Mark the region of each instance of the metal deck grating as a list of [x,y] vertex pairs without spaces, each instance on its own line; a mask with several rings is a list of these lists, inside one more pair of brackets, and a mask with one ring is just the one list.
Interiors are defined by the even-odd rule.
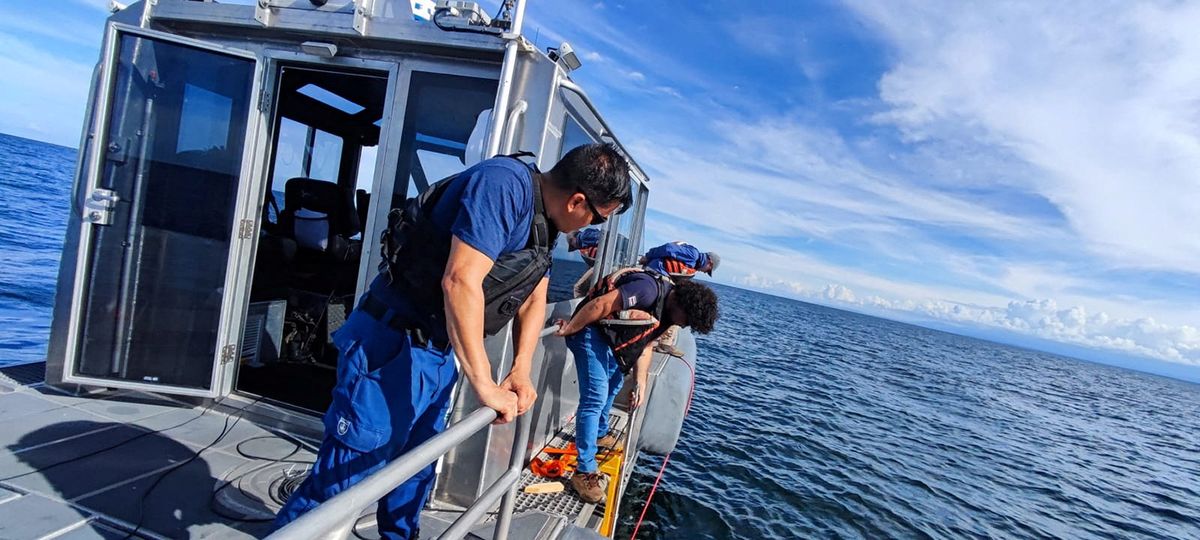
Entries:
[[45,368],[45,362],[33,362],[0,368],[0,383],[4,383],[17,386],[29,386],[44,382]]
[[[514,513],[518,515],[531,511],[539,511],[562,516],[573,522],[593,513],[602,516],[604,512],[604,506],[585,503],[576,494],[569,483],[570,474],[560,478],[566,489],[562,492],[546,494],[529,494],[524,492],[524,488],[533,484],[554,481],[534,475],[527,466],[522,472],[517,484],[518,492]],[[575,419],[566,424],[545,447],[551,448],[564,448],[575,438]],[[619,432],[623,430],[628,418],[623,412],[612,410],[609,420],[610,430]],[[552,457],[543,450],[533,456],[548,460]],[[603,458],[604,454],[600,452],[599,458]]]

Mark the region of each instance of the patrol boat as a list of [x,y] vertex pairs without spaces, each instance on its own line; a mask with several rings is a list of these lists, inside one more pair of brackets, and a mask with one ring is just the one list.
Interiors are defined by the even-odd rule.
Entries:
[[[337,359],[329,339],[380,267],[378,241],[389,211],[437,180],[491,155],[530,151],[544,169],[573,147],[596,140],[614,143],[630,160],[635,195],[633,208],[604,225],[594,276],[637,263],[650,182],[571,74],[581,63],[567,43],[543,52],[522,36],[524,0],[505,0],[495,17],[469,2],[372,0],[260,0],[249,2],[146,0],[125,6],[114,3],[89,95],[46,362],[0,369],[0,538],[98,538],[263,537],[276,510],[307,472],[322,434],[320,415],[329,403]],[[647,406],[631,412],[625,391],[614,408],[612,426],[624,445],[601,457],[610,479],[606,504],[586,505],[571,491],[524,490],[570,473],[569,449],[578,394],[575,368],[561,339],[544,332],[532,368],[540,399],[519,421],[499,427],[466,387],[457,387],[447,430],[270,537],[374,537],[374,501],[430,462],[437,462],[437,479],[421,521],[423,537],[560,538],[614,537],[621,514],[642,511],[641,502],[625,500],[633,465],[643,453],[666,454],[675,446],[690,397],[696,346],[685,330],[676,343],[684,358],[655,355]],[[571,287],[587,269],[559,244],[548,321],[567,317],[579,301]],[[498,381],[512,365],[511,340],[507,329],[485,343]]]

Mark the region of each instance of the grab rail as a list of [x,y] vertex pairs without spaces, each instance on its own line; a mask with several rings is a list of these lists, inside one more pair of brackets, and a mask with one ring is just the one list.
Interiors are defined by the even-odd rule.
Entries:
[[[361,511],[376,502],[459,444],[490,425],[497,417],[497,411],[487,407],[480,407],[455,424],[394,460],[376,472],[309,511],[287,525],[268,536],[267,540],[305,540],[313,538],[349,538]],[[523,468],[532,415],[525,414],[518,417],[509,468],[478,498],[461,515],[439,538],[450,540],[463,538],[497,500],[504,496],[493,537],[498,540],[506,540],[515,504],[516,484]],[[555,325],[541,330],[539,338],[543,338],[555,332],[559,327]]]
[[649,179],[644,171],[629,153],[600,113],[596,106],[581,86],[566,78],[560,77],[556,79],[559,91],[567,91],[577,96],[589,111],[600,123],[604,130],[603,136],[609,137],[621,150],[629,164],[639,173],[642,180]]

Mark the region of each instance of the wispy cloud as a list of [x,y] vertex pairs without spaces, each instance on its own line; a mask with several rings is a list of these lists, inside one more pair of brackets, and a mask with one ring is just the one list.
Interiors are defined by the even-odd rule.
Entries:
[[0,7],[0,31],[16,35],[26,34],[49,40],[47,43],[68,44],[89,49],[98,49],[104,28],[94,20],[67,14],[49,19],[44,13],[40,16],[22,8],[18,3]]
[[[93,11],[100,12],[107,14],[110,12],[109,7],[110,3],[109,0],[69,0],[70,3],[85,7]],[[122,4],[128,4],[133,2],[122,2]]]
[[940,4],[936,7],[885,2],[850,3],[894,45],[897,63],[880,81],[881,98],[892,107],[877,118],[898,127],[915,140],[977,138],[1034,166],[1039,173],[1029,178],[1032,187],[1062,209],[1072,228],[1098,257],[1137,267],[1188,269],[1200,268],[1200,236],[1183,232],[1200,230],[1200,92],[1200,32],[1200,5],[1188,3],[1075,3],[1070,9],[1060,4]]
[[1200,329],[1192,326],[1164,324],[1149,317],[1131,319],[1110,317],[1105,311],[1093,312],[1081,306],[1060,307],[1053,299],[1011,301],[1002,306],[975,305],[956,301],[906,298],[901,300],[873,295],[861,295],[845,285],[831,283],[817,289],[797,282],[764,277],[757,274],[750,274],[734,280],[742,286],[779,293],[835,307],[845,307],[893,318],[942,321],[1004,331],[1016,334],[1161,360],[1200,366]]

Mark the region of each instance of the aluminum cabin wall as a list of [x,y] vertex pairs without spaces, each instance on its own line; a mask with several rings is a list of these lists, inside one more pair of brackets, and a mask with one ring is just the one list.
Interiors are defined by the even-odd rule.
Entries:
[[[449,508],[465,506],[474,500],[508,468],[515,428],[515,422],[485,430],[456,447],[444,457],[431,499],[433,506]],[[539,167],[546,169],[557,161],[557,146],[553,155],[542,151],[541,145],[552,98],[555,66],[541,53],[525,51],[518,56],[508,110],[513,111],[521,100],[525,102],[524,113],[510,116],[517,124],[512,141],[502,140],[500,152],[505,153],[527,150],[537,154]],[[492,374],[498,382],[511,371],[513,353],[510,332],[506,330],[484,341],[485,347],[492,364]],[[474,391],[461,377],[450,412],[450,423],[457,421],[480,406]],[[532,375],[540,393],[547,394],[544,385],[540,385],[537,377],[544,353],[540,346],[533,359]],[[539,425],[534,423],[532,440],[539,441]],[[546,397],[539,396],[538,408],[546,401]],[[506,123],[504,133],[508,133],[508,118],[498,120]],[[560,342],[561,338],[546,338]],[[536,409],[525,414],[537,414]]]

